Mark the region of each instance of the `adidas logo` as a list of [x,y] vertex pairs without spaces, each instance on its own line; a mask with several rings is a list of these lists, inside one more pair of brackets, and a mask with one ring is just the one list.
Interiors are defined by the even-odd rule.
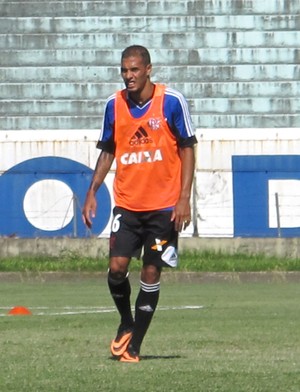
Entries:
[[168,246],[162,255],[161,258],[165,263],[171,267],[176,267],[178,263],[178,257],[177,252],[174,246]]
[[153,308],[149,305],[143,305],[145,306],[140,306],[139,309],[145,312],[153,312]]
[[145,129],[143,127],[139,127],[137,131],[135,133],[131,138],[129,142],[130,145],[133,146],[144,144],[145,144],[153,143],[153,141],[149,136]]
[[122,298],[125,296],[121,294],[112,294],[112,297],[117,299],[118,298]]

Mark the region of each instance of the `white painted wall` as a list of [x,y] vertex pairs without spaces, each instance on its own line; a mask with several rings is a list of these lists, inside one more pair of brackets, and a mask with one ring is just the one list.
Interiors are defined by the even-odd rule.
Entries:
[[[197,130],[198,145],[196,149],[197,165],[196,163],[194,209],[195,213],[194,222],[197,226],[199,237],[232,237],[234,232],[233,221],[233,197],[231,159],[233,155],[286,155],[293,154],[298,155],[300,151],[300,129],[211,129]],[[0,175],[17,164],[29,159],[47,156],[63,157],[77,161],[93,169],[100,151],[96,149],[96,144],[99,134],[98,130],[63,130],[35,131],[1,131],[0,136]],[[41,229],[51,230],[50,217],[54,228],[64,220],[68,223],[72,218],[72,212],[67,211],[68,201],[57,203],[64,195],[70,197],[70,192],[63,184],[61,186],[54,181],[45,183],[41,181],[29,189],[23,202],[27,218]],[[269,181],[269,223],[270,227],[276,227],[277,219],[274,198],[275,192],[280,194],[282,206],[282,213],[281,222],[284,227],[293,227],[300,226],[300,219],[295,218],[295,211],[298,211],[300,193],[299,180],[287,181],[275,181]],[[36,203],[39,192],[42,198],[46,187],[48,196],[47,211],[43,210],[45,203]],[[106,184],[111,192],[114,173],[112,169],[106,180]],[[181,236],[189,236],[193,235],[195,228],[191,225]],[[110,221],[101,235],[105,237],[109,235]],[[56,205],[56,213],[51,213],[51,205]],[[37,208],[41,209],[38,219],[35,220]],[[53,193],[48,187],[53,185]]]

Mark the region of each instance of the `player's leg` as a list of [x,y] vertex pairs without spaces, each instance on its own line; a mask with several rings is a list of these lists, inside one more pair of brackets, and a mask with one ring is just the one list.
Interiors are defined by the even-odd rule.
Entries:
[[131,294],[131,288],[128,276],[128,266],[130,259],[122,257],[111,257],[108,275],[108,284],[110,292],[120,315],[120,325],[119,325],[116,337],[111,343],[111,353],[115,356],[121,356],[126,349],[131,338],[133,325],[134,323],[131,308],[130,296]]
[[135,323],[131,340],[126,353],[123,354],[121,361],[126,362],[139,362],[139,355],[142,342],[150,325],[159,300],[160,280],[161,268],[151,265],[144,265],[141,272],[140,290],[136,300],[135,309]]
[[160,284],[160,279],[161,271],[163,266],[175,266],[177,259],[177,244],[178,234],[174,229],[174,223],[170,221],[171,215],[171,211],[158,211],[145,214],[145,218],[147,221],[146,229],[147,233],[144,246],[143,267],[141,273],[141,281],[140,290],[136,301],[135,310],[135,323],[132,338],[127,350],[122,356],[121,361],[128,362],[138,362],[141,345],[151,322],[159,300]]
[[112,257],[110,261],[109,269],[108,274],[108,284],[110,291],[111,295],[120,314],[121,320],[120,329],[123,330],[133,327],[133,319],[130,302],[131,288],[130,283],[128,277],[128,267],[130,259],[123,257]]
[[116,338],[111,342],[111,353],[117,357],[121,356],[126,349],[131,338],[134,321],[131,309],[130,294],[131,296],[131,288],[128,276],[128,269],[131,258],[136,252],[138,244],[137,236],[135,233],[135,228],[137,224],[135,215],[123,209],[116,207],[114,210],[114,219],[112,225],[112,230],[110,240],[110,261],[108,275],[108,284],[110,292],[120,315],[120,325],[119,325]]

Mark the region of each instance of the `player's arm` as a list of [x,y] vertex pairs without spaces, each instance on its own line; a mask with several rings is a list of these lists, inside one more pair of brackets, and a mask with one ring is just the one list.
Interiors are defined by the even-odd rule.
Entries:
[[180,195],[173,212],[172,218],[175,222],[175,227],[177,231],[180,231],[188,226],[191,220],[191,210],[190,203],[191,191],[194,175],[195,159],[194,146],[197,142],[187,102],[183,95],[179,92],[169,88],[166,97],[164,110],[171,129],[177,140],[181,162],[181,190]]
[[104,180],[111,167],[114,157],[114,140],[113,136],[114,120],[114,95],[108,99],[106,106],[103,123],[99,140],[96,147],[102,150],[98,158],[92,179],[90,186],[87,192],[85,201],[82,212],[82,218],[84,223],[90,228],[92,227],[92,219],[95,218],[97,205],[96,198],[96,193]]
[[92,220],[95,216],[97,207],[96,197],[96,193],[99,188],[103,182],[106,176],[110,169],[114,159],[114,155],[111,153],[102,150],[98,158],[93,176],[90,186],[87,192],[85,201],[82,212],[82,218],[85,225],[91,229],[92,225]]
[[181,170],[181,190],[179,198],[174,208],[171,220],[175,220],[175,229],[180,232],[181,230],[186,228],[190,224],[191,220],[191,208],[190,204],[191,192],[194,175],[195,159],[194,146],[188,147],[180,148]]

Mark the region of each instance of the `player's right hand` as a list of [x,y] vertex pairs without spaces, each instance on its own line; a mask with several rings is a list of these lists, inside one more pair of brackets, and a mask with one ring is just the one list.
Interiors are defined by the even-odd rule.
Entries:
[[97,204],[95,196],[93,192],[89,191],[88,191],[84,205],[82,211],[82,216],[83,222],[87,227],[91,229],[92,227],[92,219],[95,218],[96,214]]

